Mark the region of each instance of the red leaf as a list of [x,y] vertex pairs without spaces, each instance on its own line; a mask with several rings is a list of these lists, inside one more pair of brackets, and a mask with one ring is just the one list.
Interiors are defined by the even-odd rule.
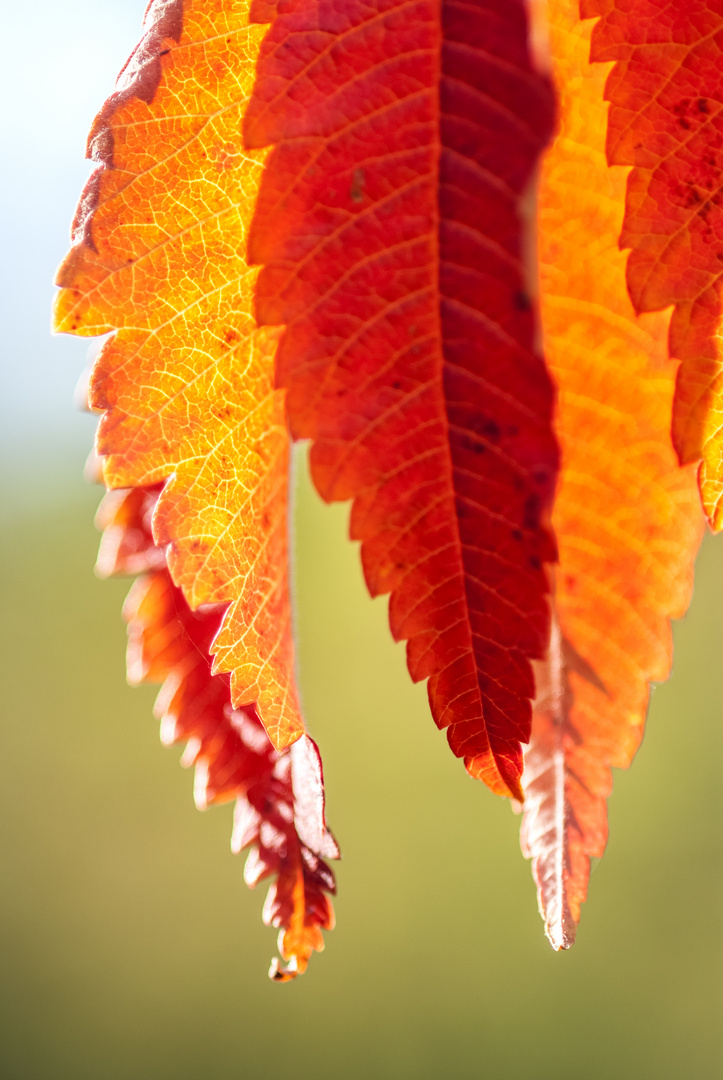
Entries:
[[[558,458],[551,430],[552,388],[537,347],[532,283],[524,265],[526,232],[519,208],[553,124],[553,99],[548,79],[535,71],[529,56],[525,7],[521,0],[469,5],[413,0],[321,5],[314,0],[281,3],[260,52],[255,86],[243,128],[249,148],[274,147],[265,166],[249,244],[250,261],[265,264],[258,281],[256,308],[259,325],[285,325],[277,356],[277,380],[288,389],[287,406],[293,435],[314,438],[310,469],[324,499],[354,499],[350,534],[361,542],[365,576],[372,595],[391,592],[390,621],[395,639],[408,639],[408,664],[414,680],[428,679],[432,713],[471,773],[500,793],[520,795],[521,743],[529,738],[533,682],[530,660],[543,654],[548,634],[547,582],[543,564],[556,556],[548,520]],[[259,21],[271,18],[272,9],[261,2],[252,13]]]
[[713,528],[723,528],[723,435],[720,418],[723,405],[723,357],[720,330],[723,313],[723,50],[723,2],[717,0],[583,0],[583,15],[602,15],[593,32],[591,52],[592,61],[616,61],[605,90],[611,103],[607,143],[609,163],[632,166],[620,247],[631,248],[626,277],[636,312],[657,311],[675,305],[670,327],[670,356],[681,361],[673,417],[673,438],[682,462],[701,461],[699,480],[705,508]]
[[200,809],[236,798],[233,851],[252,846],[244,876],[251,887],[262,878],[275,875],[264,909],[264,921],[280,928],[279,947],[287,966],[274,959],[270,974],[276,981],[285,981],[304,971],[312,951],[324,949],[321,929],[333,927],[333,910],[327,894],[335,892],[334,876],[322,858],[339,858],[338,847],[325,822],[322,766],[316,745],[304,735],[288,750],[276,752],[254,708],[233,709],[228,675],[212,674],[209,651],[224,615],[223,605],[207,605],[193,613],[165,567],[163,552],[153,544],[149,525],[161,486],[110,492],[102,502],[98,522],[105,529],[97,568],[102,575],[143,572],[133,586],[123,611],[128,624],[128,675],[131,682],[162,682],[156,705],[164,744],[186,742],[183,764],[195,766],[194,800]]

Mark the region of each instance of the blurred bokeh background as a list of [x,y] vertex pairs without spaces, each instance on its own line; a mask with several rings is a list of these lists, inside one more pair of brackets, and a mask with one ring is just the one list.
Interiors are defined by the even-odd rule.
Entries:
[[162,749],[151,713],[154,690],[125,687],[120,608],[126,585],[95,580],[93,514],[99,495],[81,481],[82,463],[92,438],[92,419],[73,410],[73,387],[86,361],[87,341],[49,337],[50,280],[67,244],[68,223],[89,165],[82,160],[86,130],[137,36],[145,0],[37,0],[4,9],[1,158],[3,389],[0,413],[2,680],[0,1075],[8,1080],[190,1080],[194,1078],[451,1078],[672,1080],[723,1075],[720,1019],[723,1002],[721,735],[723,699],[723,540],[704,543],[692,612],[677,626],[674,676],[654,694],[646,741],[631,771],[616,777],[608,852],[594,874],[577,944],[568,954],[554,954],[546,943],[510,808],[466,776],[427,714],[424,689],[409,684],[402,650],[388,638],[384,602],[367,599],[354,547],[345,541],[346,508],[321,506],[299,469],[297,540],[301,681],[308,722],[325,755],[330,821],[342,845],[336,928],[302,980],[278,987],[265,979],[276,936],[259,922],[263,895],[244,889],[241,860],[230,855],[231,807],[200,814],[192,807],[192,777],[178,767],[178,751]]

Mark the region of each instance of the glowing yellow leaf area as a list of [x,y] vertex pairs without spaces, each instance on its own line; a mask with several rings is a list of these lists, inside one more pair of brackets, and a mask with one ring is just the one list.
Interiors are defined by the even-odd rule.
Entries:
[[251,310],[257,270],[246,265],[246,242],[265,154],[242,149],[241,123],[253,82],[255,61],[266,27],[248,24],[248,6],[189,0],[167,5],[169,14],[146,22],[146,35],[90,133],[90,151],[103,164],[89,183],[76,225],[73,247],[60,271],[56,329],[90,336],[118,330],[104,345],[92,377],[91,404],[104,412],[97,435],[107,486],[116,488],[167,481],[154,517],[154,540],[168,545],[168,566],[190,605],[231,604],[213,647],[216,671],[231,672],[234,705],[254,703],[277,749],[289,744],[304,731],[294,684],[287,573],[287,494],[288,450],[283,393],[272,386],[277,331],[257,328]]

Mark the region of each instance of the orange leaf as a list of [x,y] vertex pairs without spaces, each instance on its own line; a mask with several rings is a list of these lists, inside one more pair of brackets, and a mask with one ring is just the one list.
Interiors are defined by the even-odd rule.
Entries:
[[611,103],[606,152],[611,164],[635,165],[630,175],[621,245],[631,249],[626,275],[636,311],[656,311],[675,305],[670,327],[670,356],[682,361],[678,377],[673,420],[674,443],[683,463],[702,460],[698,476],[705,510],[714,529],[723,528],[723,355],[720,332],[723,309],[723,204],[721,197],[723,162],[723,3],[713,0],[583,0],[584,15],[602,15],[592,35],[592,60],[615,61],[605,92]]
[[304,733],[294,678],[288,581],[287,487],[289,442],[284,417],[284,394],[272,385],[277,331],[256,328],[251,308],[256,275],[245,258],[245,237],[264,155],[242,152],[238,129],[248,99],[261,29],[249,26],[244,7],[158,0],[148,7],[142,39],[90,132],[89,154],[101,163],[84,192],[74,226],[73,247],[60,271],[57,328],[87,335],[118,330],[103,346],[91,378],[90,405],[103,411],[97,442],[106,484],[113,489],[100,510],[104,536],[99,563],[102,573],[142,572],[125,605],[129,628],[128,670],[131,681],[162,681],[158,705],[164,741],[187,740],[186,763],[196,763],[195,798],[200,807],[234,798],[245,823],[234,846],[253,845],[247,880],[275,874],[264,917],[282,930],[281,952],[289,968],[271,970],[282,981],[304,970],[312,950],[323,948],[320,928],[332,926],[333,914],[327,895],[335,883],[321,856],[338,857],[338,850],[324,823],[321,767],[316,748]]
[[74,226],[74,244],[58,275],[57,329],[86,335],[118,330],[103,346],[91,379],[91,405],[103,411],[97,442],[109,488],[167,482],[154,513],[155,542],[166,545],[170,572],[192,608],[208,603],[230,605],[213,646],[216,671],[231,672],[233,704],[255,706],[277,750],[297,739],[304,729],[294,683],[287,572],[288,439],[284,418],[284,393],[272,387],[276,331],[256,328],[251,308],[257,272],[246,263],[245,240],[264,155],[244,152],[239,135],[262,30],[248,25],[245,6],[156,0],[147,11],[143,37],[91,131],[88,154],[101,163],[83,194]]
[[627,767],[642,737],[651,681],[665,680],[671,664],[670,618],[682,616],[690,599],[694,559],[703,524],[692,470],[679,467],[669,436],[676,365],[666,359],[667,316],[636,317],[625,286],[625,255],[617,248],[624,210],[626,172],[605,164],[604,67],[588,64],[591,23],[578,20],[576,0],[557,0],[551,7],[550,39],[559,104],[559,133],[543,164],[539,196],[539,244],[542,314],[546,354],[559,389],[556,429],[561,444],[562,470],[552,518],[559,546],[559,566],[555,574],[555,616],[548,658],[538,671],[538,697],[523,781],[526,796],[522,835],[523,852],[531,858],[547,933],[555,949],[573,944],[593,857],[602,855],[607,837],[605,800],[612,786],[610,766]]

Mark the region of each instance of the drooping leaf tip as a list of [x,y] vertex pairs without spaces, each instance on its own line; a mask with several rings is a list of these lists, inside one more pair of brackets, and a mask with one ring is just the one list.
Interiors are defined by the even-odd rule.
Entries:
[[303,969],[299,969],[296,956],[293,956],[289,962],[285,964],[277,957],[273,958],[270,965],[268,974],[271,981],[279,984],[291,982],[301,973]]

